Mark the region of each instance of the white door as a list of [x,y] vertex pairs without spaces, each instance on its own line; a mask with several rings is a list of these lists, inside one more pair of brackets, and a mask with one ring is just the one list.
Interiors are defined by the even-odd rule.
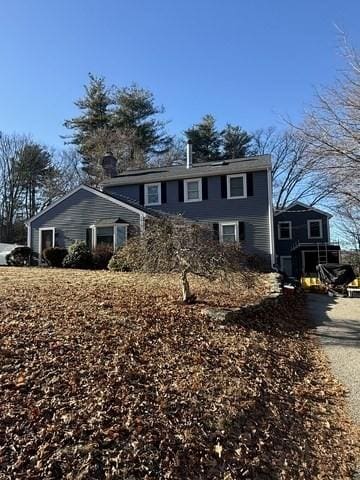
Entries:
[[292,260],[291,256],[281,256],[280,259],[280,267],[281,271],[286,273],[286,275],[291,276],[292,276]]

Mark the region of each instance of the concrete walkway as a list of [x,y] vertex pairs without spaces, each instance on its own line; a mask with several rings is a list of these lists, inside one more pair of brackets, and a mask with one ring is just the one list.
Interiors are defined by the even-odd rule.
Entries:
[[[349,392],[348,402],[350,415],[355,422],[360,426],[360,298],[352,298],[330,297],[326,295],[316,294],[308,294],[308,306],[311,320],[316,327],[315,334],[319,339],[330,361],[333,372],[340,382],[348,388]],[[355,474],[354,480],[360,480],[360,469],[359,473]]]

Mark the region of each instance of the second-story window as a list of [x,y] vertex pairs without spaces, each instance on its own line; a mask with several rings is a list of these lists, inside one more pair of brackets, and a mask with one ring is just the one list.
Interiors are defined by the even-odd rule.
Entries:
[[234,175],[227,175],[227,199],[239,199],[247,197],[247,193],[246,174],[238,174]]
[[287,240],[292,239],[292,222],[290,221],[282,221],[278,222],[278,238],[281,240]]
[[184,180],[184,201],[187,202],[194,202],[201,201],[202,199],[202,180],[203,179],[199,178],[198,179],[194,179]]
[[308,238],[311,239],[321,239],[323,235],[322,234],[322,222],[319,218],[315,220],[308,220]]
[[145,199],[145,205],[150,205],[148,206],[157,205],[161,205],[161,183],[153,183],[151,184],[145,184],[145,196],[144,201]]

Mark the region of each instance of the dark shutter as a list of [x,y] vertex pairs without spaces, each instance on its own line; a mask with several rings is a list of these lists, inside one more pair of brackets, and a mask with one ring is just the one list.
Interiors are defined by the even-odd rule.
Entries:
[[144,185],[142,184],[140,185],[139,186],[139,203],[142,205],[144,205]]
[[245,223],[243,222],[238,222],[239,239],[239,241],[241,241],[245,240]]
[[165,182],[161,182],[161,203],[163,204],[167,202],[167,183]]
[[203,177],[205,178],[202,178],[202,200],[207,200],[208,198],[208,181],[207,177]]
[[219,240],[219,223],[213,223],[213,227],[214,237],[215,240]]
[[89,249],[92,250],[92,230],[91,228],[87,228],[86,231],[86,244]]
[[254,195],[253,184],[253,174],[254,173],[251,172],[247,173],[247,196],[252,196]]
[[220,177],[221,179],[221,197],[223,198],[227,198],[227,180],[225,175],[224,175]]
[[183,202],[184,200],[184,189],[183,180],[179,180],[178,183],[178,196],[179,202]]

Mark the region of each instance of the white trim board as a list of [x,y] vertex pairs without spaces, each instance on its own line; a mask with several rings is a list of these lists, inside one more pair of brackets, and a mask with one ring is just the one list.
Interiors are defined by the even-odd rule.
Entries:
[[268,203],[269,226],[269,237],[271,262],[271,266],[275,265],[276,261],[275,254],[275,242],[274,221],[274,217],[273,219],[274,211],[272,205],[272,199],[273,195],[272,188],[272,171],[270,167],[267,169]]
[[30,225],[33,221],[40,217],[55,207],[74,194],[81,190],[85,190],[86,191],[94,194],[109,201],[125,208],[138,214],[143,217],[147,217],[147,214],[141,210],[128,204],[127,203],[117,199],[86,185],[81,185],[62,197],[58,200],[54,202],[45,209],[34,216],[27,220],[26,225]]

